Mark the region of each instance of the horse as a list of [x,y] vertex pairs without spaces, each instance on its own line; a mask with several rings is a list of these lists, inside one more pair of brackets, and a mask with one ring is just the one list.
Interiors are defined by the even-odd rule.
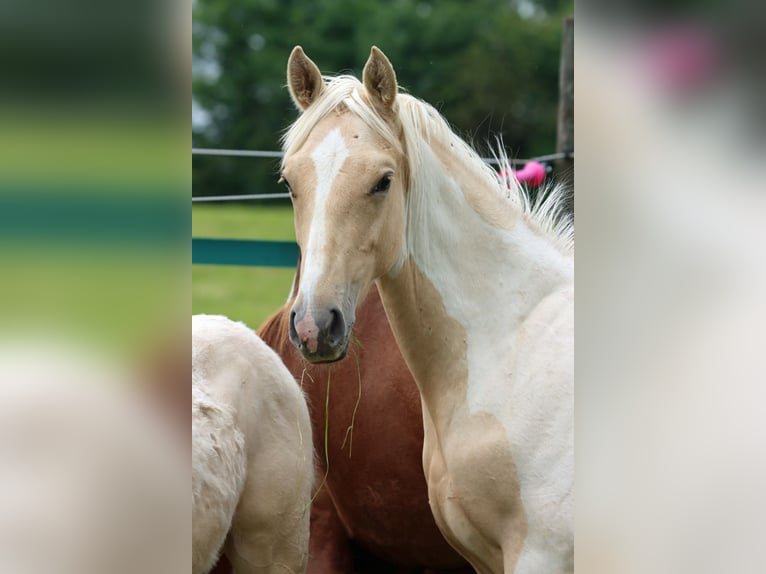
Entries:
[[308,553],[309,521],[314,474],[313,447],[308,409],[302,392],[277,355],[248,327],[222,316],[198,315],[192,318],[192,573],[205,574],[213,567],[222,548],[235,573],[264,572],[305,573]]
[[384,54],[373,46],[360,80],[347,74],[326,79],[298,45],[289,56],[287,70],[288,90],[300,114],[283,135],[281,177],[293,201],[296,238],[303,255],[300,280],[290,314],[289,337],[309,362],[333,362],[347,355],[358,304],[372,283],[376,283],[396,340],[421,394],[424,431],[422,459],[432,513],[445,539],[481,573],[573,572],[573,351],[574,245],[572,221],[563,216],[565,194],[560,187],[533,204],[517,184],[510,190],[432,106],[399,90],[394,69]]
[[[473,572],[463,558],[452,549],[438,530],[429,507],[426,485],[420,460],[423,441],[422,413],[417,388],[396,344],[377,290],[373,287],[359,306],[352,350],[346,358],[332,365],[309,364],[289,340],[290,311],[295,294],[258,328],[258,335],[277,352],[301,385],[308,398],[319,476],[326,476],[312,506],[309,574],[350,574],[354,572],[419,572],[428,571]],[[294,285],[298,285],[301,265],[299,260]]]

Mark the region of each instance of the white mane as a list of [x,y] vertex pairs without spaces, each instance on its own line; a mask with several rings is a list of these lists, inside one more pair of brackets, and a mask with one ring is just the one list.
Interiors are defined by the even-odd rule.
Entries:
[[[399,152],[406,150],[409,175],[409,197],[422,197],[429,185],[428,171],[422,168],[424,147],[434,143],[453,148],[456,156],[464,161],[473,173],[501,196],[510,198],[521,210],[522,217],[545,234],[551,242],[567,254],[574,250],[574,227],[572,217],[566,214],[565,205],[569,189],[562,184],[551,184],[540,189],[536,200],[532,201],[526,189],[514,178],[501,178],[493,168],[483,161],[477,152],[453,131],[443,116],[429,104],[406,93],[398,93],[396,100],[395,109],[402,128],[403,143],[361,95],[365,92],[363,84],[355,77],[348,75],[324,76],[325,86],[321,96],[305,110],[281,137],[284,156],[282,163],[303,145],[318,122],[342,108],[348,108]],[[501,144],[494,153],[501,171],[511,174],[511,164]]]

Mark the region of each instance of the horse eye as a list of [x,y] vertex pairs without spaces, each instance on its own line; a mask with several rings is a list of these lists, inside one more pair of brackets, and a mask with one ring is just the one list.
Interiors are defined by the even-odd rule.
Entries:
[[370,193],[373,194],[380,193],[384,193],[388,191],[390,187],[392,179],[392,174],[387,174],[383,176],[371,190]]
[[284,184],[293,199],[296,197],[289,182],[282,176],[279,181],[279,182]]

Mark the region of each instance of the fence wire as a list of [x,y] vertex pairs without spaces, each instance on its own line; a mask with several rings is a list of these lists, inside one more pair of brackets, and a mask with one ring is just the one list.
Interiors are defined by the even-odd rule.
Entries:
[[[271,158],[283,158],[283,152],[279,151],[200,148],[192,148],[192,155],[205,156],[238,157]],[[283,199],[290,198],[290,193],[249,194],[210,196],[192,196],[192,203],[242,201]],[[536,161],[542,163],[548,163],[558,159],[573,159],[575,154],[566,152],[559,152],[527,159],[509,159],[511,165],[524,165],[531,161]],[[491,165],[497,165],[501,162],[495,158],[482,158],[482,160]]]

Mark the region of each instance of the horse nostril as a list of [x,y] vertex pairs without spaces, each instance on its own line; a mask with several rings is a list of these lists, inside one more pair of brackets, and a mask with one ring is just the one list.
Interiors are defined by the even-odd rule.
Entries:
[[293,309],[290,314],[288,323],[289,327],[289,336],[293,342],[299,342],[296,328],[295,323],[296,313]]
[[346,327],[344,318],[342,312],[337,308],[332,308],[330,311],[331,318],[328,332],[331,340],[337,343],[345,338],[346,332]]

